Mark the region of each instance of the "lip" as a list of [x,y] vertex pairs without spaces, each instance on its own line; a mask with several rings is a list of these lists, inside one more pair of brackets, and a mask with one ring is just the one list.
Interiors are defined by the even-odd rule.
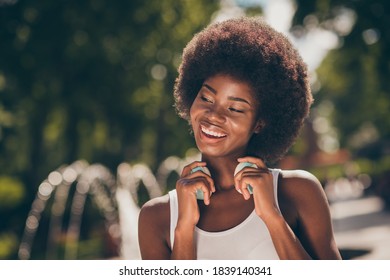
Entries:
[[227,133],[220,128],[214,125],[208,123],[202,122],[199,126],[200,138],[204,141],[210,143],[214,143],[222,141],[227,138]]

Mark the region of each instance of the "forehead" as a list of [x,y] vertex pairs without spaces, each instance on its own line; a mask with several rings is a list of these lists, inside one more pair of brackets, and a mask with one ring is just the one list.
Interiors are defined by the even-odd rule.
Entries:
[[256,102],[256,98],[255,93],[253,89],[249,83],[243,80],[241,80],[232,76],[224,74],[218,74],[208,78],[204,81],[204,85],[207,85],[210,90],[214,90],[216,94],[220,94],[244,98],[251,102]]

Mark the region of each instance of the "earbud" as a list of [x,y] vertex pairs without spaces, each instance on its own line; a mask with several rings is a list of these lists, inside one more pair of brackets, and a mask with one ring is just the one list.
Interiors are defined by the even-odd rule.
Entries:
[[[206,174],[210,176],[211,176],[211,174],[208,168],[207,167],[203,167],[199,166],[194,168],[191,170],[191,173],[198,172],[196,171],[201,171]],[[204,200],[204,194],[202,190],[198,189],[197,188],[196,195],[197,199],[200,200]]]
[[[258,166],[256,164],[248,162],[240,162],[236,167],[234,172],[234,176],[244,168],[247,167],[258,168]],[[250,194],[254,193],[253,192],[253,189],[251,185],[249,184],[247,184],[247,188]],[[238,191],[239,193],[243,193],[239,190]]]

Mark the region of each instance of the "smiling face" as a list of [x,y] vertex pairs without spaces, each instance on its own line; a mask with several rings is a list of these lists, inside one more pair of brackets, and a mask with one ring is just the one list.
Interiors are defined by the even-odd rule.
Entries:
[[236,158],[245,155],[248,143],[253,133],[258,133],[261,128],[261,122],[256,120],[258,103],[250,86],[246,83],[226,75],[217,75],[206,79],[192,105],[190,111],[190,118],[197,146],[200,151],[204,156],[221,157],[232,157]]

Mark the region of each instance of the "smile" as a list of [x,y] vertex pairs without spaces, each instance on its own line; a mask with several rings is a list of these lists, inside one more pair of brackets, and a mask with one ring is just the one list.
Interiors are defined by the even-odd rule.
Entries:
[[204,127],[206,126],[201,125],[200,127],[202,132],[207,136],[209,137],[216,138],[222,138],[228,136],[225,134],[211,129]]

